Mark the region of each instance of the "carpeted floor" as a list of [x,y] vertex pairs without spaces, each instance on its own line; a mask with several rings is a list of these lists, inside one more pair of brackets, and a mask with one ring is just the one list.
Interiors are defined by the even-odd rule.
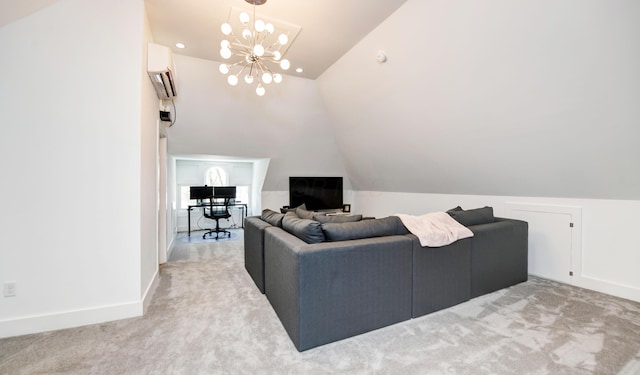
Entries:
[[259,292],[244,269],[242,233],[239,229],[230,240],[197,240],[197,232],[191,240],[177,239],[170,262],[162,266],[160,282],[145,317],[0,340],[0,374],[404,374],[640,374],[640,304],[626,300],[533,277],[527,282],[433,314],[299,353],[295,349],[264,295]]

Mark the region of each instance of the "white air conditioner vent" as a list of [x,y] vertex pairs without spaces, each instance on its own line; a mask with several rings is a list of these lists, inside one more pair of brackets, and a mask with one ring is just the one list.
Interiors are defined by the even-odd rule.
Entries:
[[173,58],[171,51],[168,47],[152,43],[148,43],[147,71],[159,99],[170,100],[177,96],[175,69]]

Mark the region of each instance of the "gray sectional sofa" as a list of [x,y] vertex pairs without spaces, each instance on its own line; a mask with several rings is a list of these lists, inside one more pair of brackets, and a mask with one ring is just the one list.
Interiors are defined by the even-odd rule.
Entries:
[[468,300],[527,280],[528,224],[523,221],[493,217],[492,208],[487,207],[474,210],[455,209],[448,211],[453,218],[470,229],[475,235],[435,249],[421,246],[418,238],[407,230],[398,217],[364,220],[357,216],[331,217],[299,209],[283,214],[265,209],[263,215],[245,218],[245,267],[259,289],[265,294],[297,349],[302,351],[446,308]]

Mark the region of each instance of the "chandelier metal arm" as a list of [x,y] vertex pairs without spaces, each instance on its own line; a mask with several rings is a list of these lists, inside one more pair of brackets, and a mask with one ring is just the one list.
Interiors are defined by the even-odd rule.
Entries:
[[233,33],[229,35],[233,37],[235,43],[230,43],[229,47],[228,47],[232,52],[237,51],[243,53],[251,53],[252,51],[249,46],[244,45],[240,39],[234,34]]
[[[246,12],[239,13],[240,22],[243,26],[241,34],[234,34],[230,23],[223,23],[221,29],[223,34],[227,36],[229,40],[222,40],[220,54],[225,59],[235,56],[240,59],[230,64],[222,63],[219,68],[222,74],[232,73],[227,78],[228,83],[233,86],[237,85],[239,76],[246,73],[244,80],[248,85],[257,81],[256,93],[260,96],[265,94],[265,85],[275,82],[279,84],[282,80],[282,74],[274,73],[267,63],[279,65],[280,69],[287,70],[290,65],[288,59],[283,59],[279,49],[288,42],[287,34],[273,35],[275,31],[273,24],[256,19],[255,6],[263,4],[267,0],[245,0],[253,6],[253,15],[252,19]],[[231,68],[239,69],[236,74],[230,72]]]

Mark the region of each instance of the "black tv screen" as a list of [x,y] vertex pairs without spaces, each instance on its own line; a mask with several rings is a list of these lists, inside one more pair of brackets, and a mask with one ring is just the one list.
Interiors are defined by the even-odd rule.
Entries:
[[236,186],[218,186],[214,187],[214,197],[217,198],[236,198]]
[[199,200],[206,199],[213,197],[213,187],[211,186],[190,186],[190,199],[195,200],[195,199]]
[[322,210],[342,208],[343,204],[343,177],[290,177],[289,180],[290,207],[297,207],[304,203],[308,210]]

